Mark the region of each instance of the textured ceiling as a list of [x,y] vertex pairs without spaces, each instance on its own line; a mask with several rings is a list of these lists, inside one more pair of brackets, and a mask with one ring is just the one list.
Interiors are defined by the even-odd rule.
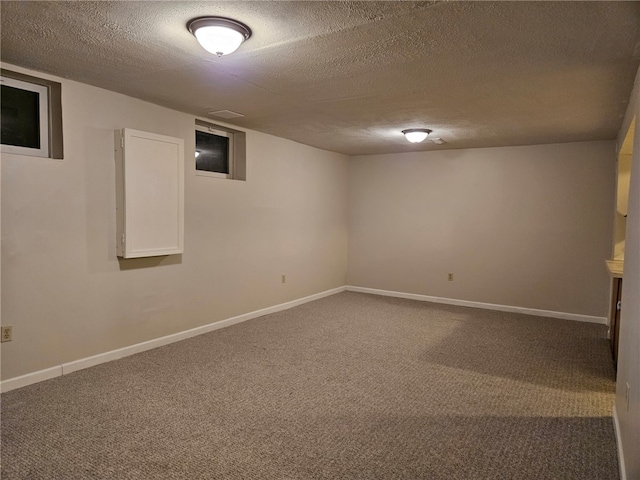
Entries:
[[[105,88],[207,118],[212,111],[227,109],[246,115],[225,122],[345,154],[363,154],[611,139],[618,133],[640,59],[640,2],[384,2],[272,1],[244,2],[132,1],[98,2],[91,1],[19,2],[1,1],[1,60],[7,62]],[[205,52],[185,27],[189,19],[205,15],[228,16],[249,25],[254,34],[235,54],[219,58]],[[399,130],[425,126],[448,144],[408,144]]]

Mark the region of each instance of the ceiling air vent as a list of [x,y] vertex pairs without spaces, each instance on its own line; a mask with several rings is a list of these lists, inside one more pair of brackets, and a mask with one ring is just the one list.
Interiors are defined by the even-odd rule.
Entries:
[[440,145],[447,143],[441,138],[437,137],[430,137],[429,140],[434,143]]
[[244,114],[239,113],[228,110],[221,110],[217,111],[209,112],[208,115],[226,119],[230,119],[235,118],[244,117]]

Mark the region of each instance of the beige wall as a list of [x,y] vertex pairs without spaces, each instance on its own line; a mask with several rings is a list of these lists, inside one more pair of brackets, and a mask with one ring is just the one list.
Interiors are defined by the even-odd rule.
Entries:
[[[599,316],[607,315],[609,281],[601,261],[611,253],[615,150],[613,141],[359,157],[347,157],[251,131],[247,134],[248,182],[232,181],[195,176],[193,165],[193,116],[85,85],[5,65],[2,67],[63,81],[64,161],[11,155],[2,156],[2,324],[14,326],[14,341],[2,345],[2,379],[6,379],[185,330],[344,285],[352,285],[474,301]],[[185,253],[181,256],[119,261],[115,255],[115,195],[113,129],[126,127],[179,137],[186,140]],[[280,284],[280,274],[287,274],[287,284]],[[454,273],[454,282],[446,281],[448,272]]]
[[[5,65],[2,67],[63,82],[64,160],[57,160],[2,154],[2,324],[14,326],[14,341],[2,345],[2,379],[6,379],[224,319],[345,285],[347,242],[347,157],[255,132],[247,132],[247,182],[194,176],[194,117],[97,88]],[[184,138],[186,151],[185,220],[185,250],[184,255],[120,261],[115,256],[115,184],[113,130],[125,127]],[[287,284],[281,284],[281,274],[287,274]]]
[[[610,257],[614,206],[615,146],[613,141],[596,142],[352,157],[349,166],[349,285],[464,300],[603,317],[607,315],[609,279],[604,267],[604,259]],[[447,281],[447,273],[454,273],[454,282]]]
[[[632,167],[626,228],[626,238],[623,285],[617,372],[616,414],[619,424],[619,433],[626,469],[626,479],[640,479],[640,407],[640,123],[636,119],[632,161]],[[619,135],[618,147],[620,148],[633,119],[640,117],[640,69],[636,79],[628,110]],[[627,383],[630,387],[627,401]]]

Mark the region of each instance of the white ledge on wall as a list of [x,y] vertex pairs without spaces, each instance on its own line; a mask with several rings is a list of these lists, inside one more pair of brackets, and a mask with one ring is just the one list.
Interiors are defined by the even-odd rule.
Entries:
[[41,370],[5,380],[0,383],[0,391],[3,393],[19,388],[54,378],[62,375],[63,373],[62,365],[58,365],[53,367]]
[[591,316],[585,315],[527,308],[462,300],[408,293],[354,286],[346,286],[347,291],[394,297],[444,304],[460,306],[507,312],[554,318],[602,324],[607,325],[608,322],[606,317]]
[[613,418],[615,436],[618,455],[618,459],[620,472],[620,480],[627,480],[626,468],[623,449],[622,447],[623,445],[620,430],[619,418],[617,413],[617,409],[615,405],[614,405],[612,414]]
[[349,291],[445,304],[525,314],[602,324],[607,324],[607,318],[601,317],[533,309],[453,299],[353,286],[342,286],[295,300],[258,310],[166,336],[92,356],[68,362],[46,369],[5,380],[0,383],[0,391],[5,392],[32,384],[64,375],[110,361],[118,359],[189,338],[269,314],[274,313],[345,291]]
[[114,360],[183,340],[249,320],[284,310],[345,291],[347,287],[343,286],[294,300],[212,323],[166,336],[88,357],[65,363],[43,370],[5,380],[0,383],[0,391],[5,392],[50,379]]

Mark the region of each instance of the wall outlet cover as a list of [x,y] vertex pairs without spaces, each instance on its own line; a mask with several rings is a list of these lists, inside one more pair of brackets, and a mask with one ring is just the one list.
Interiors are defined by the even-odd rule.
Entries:
[[12,326],[3,326],[1,328],[0,341],[3,343],[12,341]]

